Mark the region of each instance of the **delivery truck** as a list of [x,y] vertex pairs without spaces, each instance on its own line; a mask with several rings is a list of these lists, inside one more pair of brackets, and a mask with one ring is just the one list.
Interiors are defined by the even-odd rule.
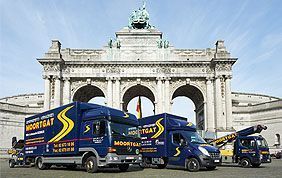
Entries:
[[222,156],[224,157],[223,162],[230,163],[236,163],[245,168],[251,167],[259,167],[263,163],[271,163],[271,159],[268,145],[265,139],[261,136],[256,136],[252,134],[258,134],[267,129],[267,127],[263,125],[255,125],[229,134],[219,138],[212,140],[210,143],[219,148]]
[[[9,162],[10,168],[18,164],[23,164],[25,165],[33,163],[38,169],[45,169],[49,168],[53,165],[65,166],[70,168],[74,168],[78,165],[82,165],[89,173],[93,173],[97,171],[98,167],[117,167],[122,171],[126,171],[130,164],[138,164],[142,161],[142,157],[140,153],[141,141],[138,130],[138,120],[134,115],[118,110],[104,106],[93,104],[79,102],[75,102],[29,117],[25,119],[24,134],[24,145],[21,151],[10,151],[12,154]],[[13,145],[18,145],[14,143]]]
[[182,117],[176,116],[171,114],[163,113],[164,114],[155,115],[139,119],[140,126],[141,146],[141,150],[143,158],[142,166],[146,167],[149,165],[155,165],[159,168],[165,168],[168,164],[170,165],[181,166],[187,169],[188,171],[195,172],[204,167],[210,170],[214,170],[217,165],[221,164],[221,157],[219,149],[210,145],[206,143],[204,139],[197,133],[195,125],[190,122],[187,122],[187,119]]

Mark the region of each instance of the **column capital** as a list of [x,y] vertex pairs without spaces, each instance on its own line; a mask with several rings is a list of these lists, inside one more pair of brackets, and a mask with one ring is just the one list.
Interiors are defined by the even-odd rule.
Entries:
[[208,81],[211,81],[215,78],[213,77],[212,77],[208,76],[210,77],[206,77],[207,82]]
[[169,77],[165,77],[164,80],[167,81],[171,80],[171,78]]
[[42,75],[43,79],[50,79],[50,75]]
[[107,82],[108,81],[112,81],[113,79],[113,77],[106,77]]
[[156,77],[156,80],[159,81],[163,80],[163,77]]
[[70,77],[63,77],[64,82],[65,81],[69,81],[70,79]]
[[52,77],[56,80],[60,80],[61,78],[62,77],[56,75]]
[[117,81],[121,80],[121,77],[114,77],[114,80],[118,80]]
[[226,75],[225,78],[228,79],[232,79],[232,75]]
[[215,79],[221,79],[222,77],[222,75],[217,75],[216,74]]

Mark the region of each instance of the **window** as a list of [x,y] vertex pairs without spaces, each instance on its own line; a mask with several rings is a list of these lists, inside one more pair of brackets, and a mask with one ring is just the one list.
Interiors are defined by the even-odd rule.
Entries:
[[241,139],[240,142],[241,145],[247,148],[255,148],[255,140],[247,139]]
[[124,136],[139,137],[139,131],[137,126],[134,126],[126,124],[119,123],[113,122],[111,122],[110,125],[111,134],[114,136]]
[[181,139],[184,140],[184,137],[179,133],[174,133],[173,136],[173,143],[179,145],[180,145],[181,141]]
[[265,139],[260,139],[256,141],[258,142],[257,143],[258,147],[263,148],[267,148],[268,147],[267,143]]
[[105,135],[106,125],[105,121],[94,121],[93,124],[93,134],[96,135],[101,135],[99,136]]

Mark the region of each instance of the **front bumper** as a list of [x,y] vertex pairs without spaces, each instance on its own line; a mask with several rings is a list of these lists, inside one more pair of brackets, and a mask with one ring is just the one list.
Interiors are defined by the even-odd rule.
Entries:
[[141,154],[137,155],[118,155],[115,153],[108,153],[105,158],[106,160],[106,164],[127,164],[125,163],[130,164],[138,164],[142,162],[142,156]]
[[209,167],[221,165],[222,162],[222,158],[211,158],[211,157],[204,155],[200,155],[202,156],[199,156],[201,163],[200,162],[202,168],[203,167]]

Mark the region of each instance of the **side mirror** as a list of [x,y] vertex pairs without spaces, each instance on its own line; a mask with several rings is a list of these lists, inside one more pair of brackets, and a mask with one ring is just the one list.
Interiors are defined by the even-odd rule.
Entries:
[[15,146],[17,142],[17,138],[16,137],[12,137],[12,147],[14,147]]
[[186,146],[187,146],[187,142],[183,139],[180,139],[180,144],[179,145],[183,147]]

